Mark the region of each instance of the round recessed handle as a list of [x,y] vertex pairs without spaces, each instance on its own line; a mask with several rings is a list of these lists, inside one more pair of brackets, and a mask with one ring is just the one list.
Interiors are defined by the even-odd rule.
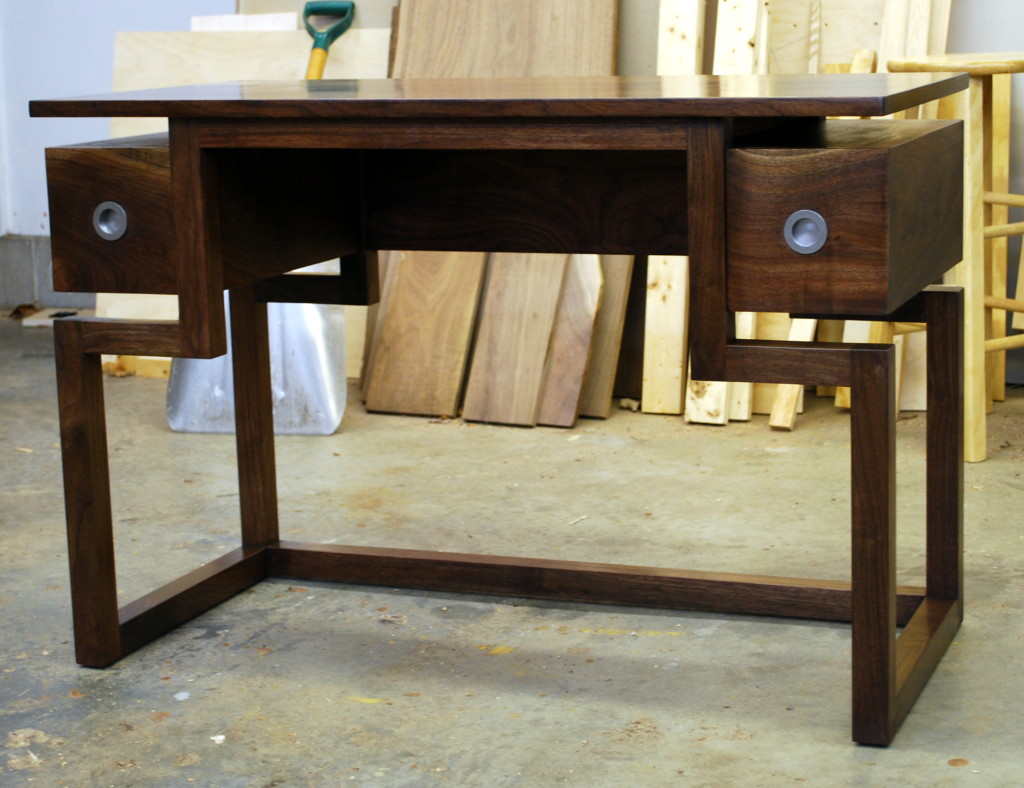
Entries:
[[127,230],[128,224],[128,216],[126,211],[120,204],[110,201],[106,201],[99,204],[93,212],[93,226],[97,234],[102,238],[109,241],[115,241],[121,238]]
[[812,210],[797,210],[786,219],[783,232],[785,240],[790,249],[801,254],[812,254],[820,250],[824,245],[828,236],[828,226],[826,220],[818,213]]

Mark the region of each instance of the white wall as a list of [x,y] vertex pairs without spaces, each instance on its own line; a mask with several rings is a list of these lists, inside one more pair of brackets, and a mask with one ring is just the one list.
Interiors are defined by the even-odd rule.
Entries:
[[53,0],[47,3],[30,0],[0,0],[0,234],[46,235],[48,230],[43,157],[43,147],[108,137],[109,121],[102,119],[29,119],[27,108],[28,100],[107,92],[111,90],[114,33],[123,30],[187,30],[192,15],[234,13],[236,0]]

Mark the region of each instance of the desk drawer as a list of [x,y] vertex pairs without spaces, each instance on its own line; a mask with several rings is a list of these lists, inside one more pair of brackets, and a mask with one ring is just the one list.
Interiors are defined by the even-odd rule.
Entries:
[[[171,198],[171,171],[167,134],[159,134],[47,149],[46,156],[50,209],[54,286],[56,291],[176,294],[177,288],[174,221]],[[295,150],[231,150],[206,151],[216,189],[212,221],[216,229],[225,287],[256,281],[305,266],[349,254],[357,250],[359,234],[358,164],[354,152]]]
[[943,274],[962,257],[963,142],[960,121],[828,120],[805,147],[751,146],[727,152],[728,302],[730,310],[839,314],[886,315]]

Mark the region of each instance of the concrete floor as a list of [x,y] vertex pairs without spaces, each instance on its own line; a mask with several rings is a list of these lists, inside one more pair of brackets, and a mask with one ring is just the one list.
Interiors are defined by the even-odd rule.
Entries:
[[[0,710],[0,786],[124,787],[417,786],[1000,786],[1022,785],[1024,546],[1024,390],[1013,390],[991,419],[990,460],[966,468],[967,617],[959,636],[890,749],[859,747],[849,741],[849,627],[840,625],[277,581],[262,583],[105,671],[80,668],[72,660],[51,332],[0,323]],[[836,578],[848,576],[848,418],[816,400],[793,434],[771,432],[764,417],[723,428],[685,426],[681,419],[616,411],[608,421],[586,421],[574,430],[499,428],[368,414],[351,405],[338,435],[278,440],[282,522],[289,538]],[[231,437],[172,434],[164,423],[162,382],[111,378],[107,390],[121,588],[125,601],[234,546],[237,498]],[[920,582],[923,414],[900,420],[900,582]]]

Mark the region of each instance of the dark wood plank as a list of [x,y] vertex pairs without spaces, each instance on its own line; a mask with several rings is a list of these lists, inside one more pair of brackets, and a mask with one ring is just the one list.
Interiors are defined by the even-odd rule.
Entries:
[[[963,159],[962,128],[958,121],[918,121],[897,124],[889,121],[834,120],[825,123],[821,132],[803,139],[771,134],[777,145],[731,149],[728,158],[728,246],[729,308],[735,311],[810,312],[884,316],[938,278],[962,257],[962,177]],[[798,210],[815,210],[828,224],[828,236],[820,250],[808,255],[790,249],[782,232],[788,217]]]
[[927,580],[929,596],[950,599],[963,599],[963,500],[964,466],[962,461],[964,440],[963,396],[964,334],[963,309],[963,290],[933,287],[918,298],[926,304],[928,334],[927,357],[927,402],[928,412],[927,435]]
[[[270,576],[325,581],[607,604],[637,605],[672,609],[845,621],[851,618],[850,584],[842,581],[815,580],[539,559],[286,542],[270,549],[268,571]],[[922,588],[900,587],[900,616],[906,622],[923,599]]]
[[278,540],[278,510],[269,340],[266,303],[256,302],[253,285],[232,289],[230,299],[233,383],[235,403],[235,429],[243,547],[265,546]]
[[958,600],[928,598],[922,604],[919,610],[907,625],[897,640],[896,669],[897,692],[892,705],[892,721],[893,733],[899,728],[927,683],[958,630],[963,616],[963,604]]
[[727,379],[726,345],[729,334],[730,315],[727,310],[726,268],[725,173],[726,146],[730,143],[725,122],[691,122],[688,150],[687,181],[690,272],[689,334],[690,340],[690,371],[693,379],[713,381]]
[[849,385],[851,353],[858,349],[856,345],[836,343],[810,343],[769,340],[736,340],[729,344],[726,354],[727,370],[727,379],[733,381],[753,381],[767,383],[802,383],[808,385]]
[[72,320],[57,320],[54,325],[57,380],[72,609],[74,625],[76,660],[83,665],[97,667],[108,665],[123,656],[117,612],[117,594],[102,379],[100,356],[82,351],[82,324]]
[[542,78],[510,79],[349,80],[249,82],[167,88],[30,102],[30,113],[35,117],[112,117],[143,116],[205,118],[283,118],[394,117],[439,119],[446,117],[548,118],[655,117],[685,118],[706,117],[885,116],[966,89],[967,75],[917,74],[864,74],[860,75],[796,75]]
[[266,577],[266,555],[261,549],[239,548],[171,582],[123,607],[120,612],[120,630],[123,649],[120,656],[130,653],[178,626],[257,583]]
[[893,706],[895,695],[896,602],[895,597],[895,359],[893,346],[876,346],[855,351],[851,360],[851,385],[853,406],[851,414],[852,585],[853,593],[852,645],[853,657],[853,740],[864,744],[887,745],[895,733]]
[[158,320],[132,320],[113,318],[75,318],[82,336],[82,353],[104,353],[124,355],[151,355],[177,357],[183,355],[180,323],[176,321]]
[[645,250],[663,254],[686,254],[686,156],[682,151],[406,151],[370,152],[366,157],[368,246],[385,249],[443,250],[625,254]]
[[171,197],[174,220],[175,240],[171,252],[175,265],[179,306],[179,318],[182,328],[182,351],[185,356],[195,358],[211,358],[226,353],[226,330],[223,298],[224,280],[219,230],[221,223],[220,211],[216,210],[218,193],[212,157],[199,147],[197,123],[189,120],[172,120],[170,125]]

